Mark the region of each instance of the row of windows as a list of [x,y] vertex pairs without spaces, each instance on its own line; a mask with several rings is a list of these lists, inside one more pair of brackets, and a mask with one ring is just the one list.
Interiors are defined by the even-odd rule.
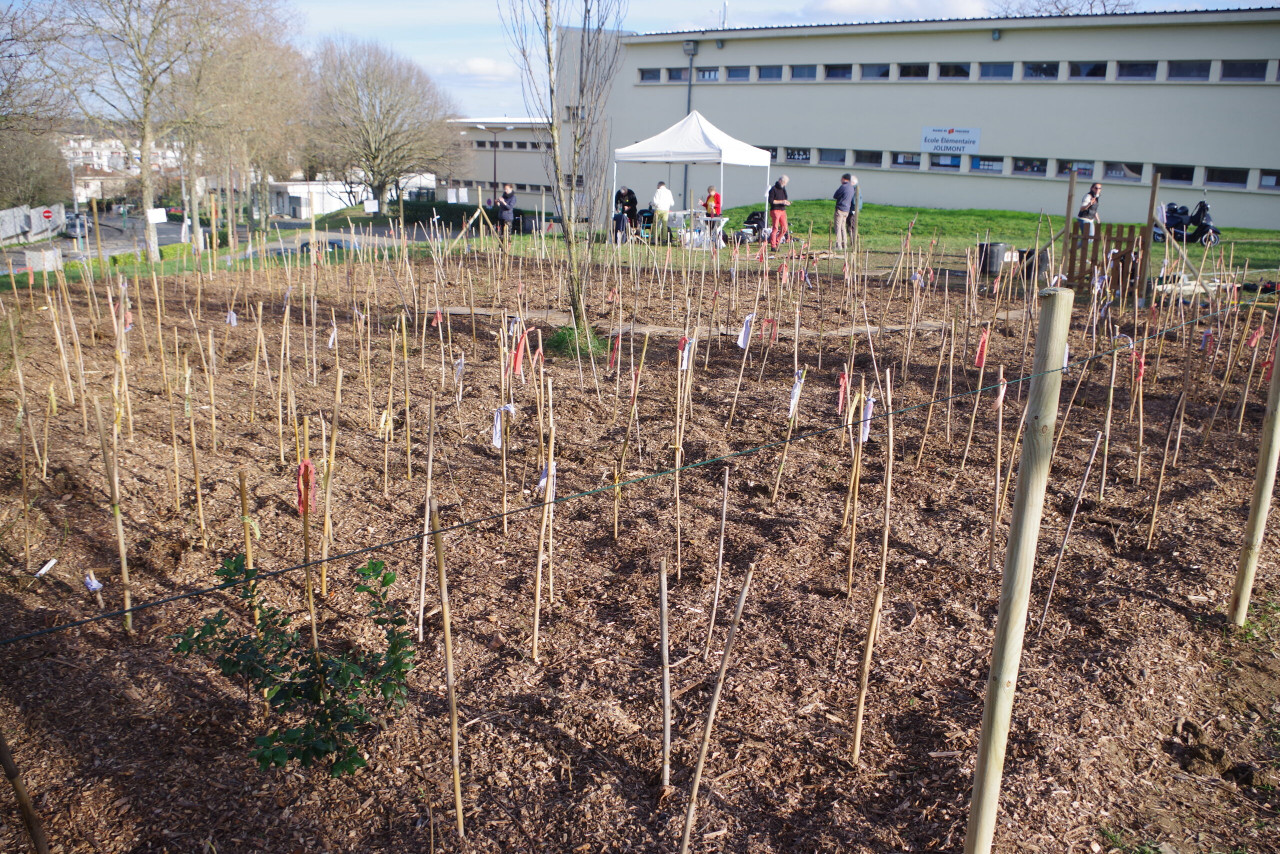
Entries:
[[[984,155],[923,154],[916,152],[806,148],[759,146],[771,153],[772,160],[778,163],[780,150],[784,162],[789,165],[848,166],[851,159],[853,166],[868,169],[924,170],[942,172],[958,172],[967,171],[971,173],[1004,174],[1007,160],[1010,174],[1033,177],[1046,177],[1051,173],[1060,178],[1067,178],[1073,170],[1080,179],[1093,181],[1097,167],[1096,161]],[[1251,170],[1241,168],[1205,167],[1205,185],[1247,189]],[[1144,163],[1103,161],[1100,179],[1113,182],[1138,182],[1142,180]],[[1195,181],[1195,166],[1179,164],[1153,164],[1153,174],[1158,174],[1162,183],[1188,185]],[[1259,170],[1258,190],[1280,190],[1280,170]]]
[[482,149],[489,148],[496,149],[500,147],[507,150],[541,150],[542,144],[536,141],[529,142],[525,141],[514,141],[504,140],[500,142],[496,140],[475,140],[475,148]]
[[[967,80],[1010,81],[1017,77],[1023,80],[1142,81],[1206,82],[1215,79],[1212,75],[1214,63],[1219,63],[1217,80],[1223,82],[1265,82],[1269,60],[1205,60],[1084,61],[1012,62],[864,63],[703,67],[693,68],[697,82],[777,82],[786,79],[797,82],[870,80]],[[640,83],[656,83],[665,82],[686,83],[690,80],[690,67],[638,69]],[[1159,74],[1162,63],[1166,68],[1163,78]]]
[[[450,188],[471,188],[497,191],[503,184],[490,181],[483,181],[456,179],[452,179],[444,183]],[[516,193],[527,192],[551,192],[551,185],[529,184],[518,183],[513,185]]]

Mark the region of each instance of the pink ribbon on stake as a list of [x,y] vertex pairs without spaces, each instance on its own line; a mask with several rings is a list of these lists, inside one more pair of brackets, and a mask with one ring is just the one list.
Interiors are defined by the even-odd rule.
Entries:
[[308,458],[301,461],[297,474],[297,504],[299,514],[314,512],[315,503],[316,470],[312,460]]
[[1247,342],[1249,347],[1253,348],[1257,346],[1262,336],[1265,327],[1261,324],[1256,331],[1251,335]]
[[609,354],[607,370],[613,370],[615,366],[620,347],[621,329],[618,334],[614,339]]
[[438,326],[443,319],[441,308],[437,308],[432,320],[431,325],[434,328]]
[[837,410],[838,416],[843,414],[848,390],[848,378],[847,373],[842,371],[839,375],[838,380],[839,384]]
[[524,353],[527,351],[527,340],[532,328],[528,327],[523,334],[513,355],[512,368],[512,375],[519,373],[523,382],[524,378],[522,365]]
[[984,368],[990,327],[982,329],[979,341],[976,348],[974,366],[980,368]]

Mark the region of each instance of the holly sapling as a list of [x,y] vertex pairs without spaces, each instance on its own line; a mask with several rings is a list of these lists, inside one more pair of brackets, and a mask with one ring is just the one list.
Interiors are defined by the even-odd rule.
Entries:
[[391,715],[406,705],[408,673],[413,669],[414,651],[406,620],[387,600],[397,575],[378,560],[357,568],[359,580],[355,591],[368,599],[370,616],[383,633],[385,644],[382,650],[316,654],[308,640],[292,627],[291,616],[259,600],[257,569],[247,566],[244,554],[224,560],[217,574],[246,604],[248,613],[258,615],[253,631],[246,631],[222,610],[176,636],[175,651],[183,655],[198,654],[212,659],[225,677],[239,677],[266,699],[271,726],[265,734],[256,737],[250,754],[263,770],[298,760],[305,768],[316,762],[328,762],[333,777],[351,773],[366,765],[356,738],[381,715]]

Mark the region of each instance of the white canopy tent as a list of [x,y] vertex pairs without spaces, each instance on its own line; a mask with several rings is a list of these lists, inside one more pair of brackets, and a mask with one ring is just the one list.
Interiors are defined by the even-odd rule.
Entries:
[[720,181],[718,186],[724,191],[724,165],[764,167],[766,171],[766,189],[769,185],[771,152],[747,144],[730,136],[716,127],[696,110],[691,112],[681,121],[652,137],[614,151],[614,166],[613,185],[615,197],[617,190],[617,167],[619,162],[686,164],[720,164]]

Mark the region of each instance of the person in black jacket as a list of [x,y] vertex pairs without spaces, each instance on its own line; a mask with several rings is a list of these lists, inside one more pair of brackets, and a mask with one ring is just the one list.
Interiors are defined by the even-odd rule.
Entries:
[[779,243],[788,229],[787,216],[787,208],[790,204],[785,186],[789,183],[789,176],[783,174],[768,192],[768,202],[770,213],[771,228],[770,243],[771,248],[776,250]]
[[[853,231],[852,225],[856,220],[856,206],[857,179],[848,172],[841,176],[841,183],[833,195],[836,203],[834,221],[834,246],[838,249],[846,249],[846,238]],[[853,216],[851,220],[851,211]]]
[[503,186],[503,193],[496,203],[499,215],[498,224],[499,233],[505,242],[513,228],[516,203],[516,195],[512,184],[506,182]]
[[620,212],[625,215],[632,228],[638,227],[638,200],[633,190],[623,186],[614,195],[615,212]]

